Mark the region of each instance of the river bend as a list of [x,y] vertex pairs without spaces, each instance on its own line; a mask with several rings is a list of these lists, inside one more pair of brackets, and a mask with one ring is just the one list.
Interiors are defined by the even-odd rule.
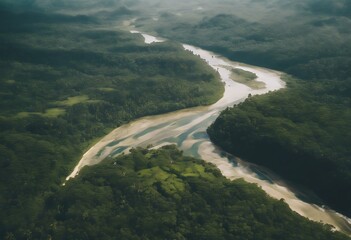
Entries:
[[[208,127],[218,116],[222,109],[244,101],[249,95],[264,94],[270,91],[278,90],[285,87],[285,83],[281,79],[282,73],[267,69],[233,62],[215,54],[196,47],[184,44],[183,47],[203,59],[218,72],[225,86],[225,91],[223,97],[213,105],[192,108],[155,116],[144,117],[121,126],[108,134],[86,152],[67,179],[74,178],[84,166],[97,164],[107,157],[113,157],[123,153],[127,153],[133,147],[152,145],[156,148],[168,144],[176,144],[187,155],[203,159],[216,165],[225,177],[232,179],[242,178],[248,182],[255,183],[271,196],[277,199],[283,198],[291,209],[312,220],[319,221],[333,225],[337,229],[351,235],[351,220],[331,210],[327,209],[305,202],[297,197],[296,191],[286,185],[283,180],[273,174],[268,170],[259,166],[245,162],[220,150],[210,141],[206,131]],[[263,89],[254,90],[242,84],[235,82],[230,78],[232,68],[238,68],[255,73],[258,77],[256,81],[262,81],[267,86]],[[136,34],[142,34],[148,44],[165,41],[137,31],[130,31]]]

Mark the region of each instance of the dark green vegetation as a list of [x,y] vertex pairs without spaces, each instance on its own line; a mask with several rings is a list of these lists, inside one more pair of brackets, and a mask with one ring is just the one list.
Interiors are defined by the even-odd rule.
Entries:
[[45,202],[45,208],[31,234],[34,239],[117,239],[243,239],[247,240],[254,239],[309,239],[313,240],[318,239],[348,239],[341,234],[329,232],[329,227],[317,223],[313,223],[292,212],[284,201],[273,200],[255,185],[247,183],[241,180],[230,181],[223,177],[217,168],[200,160],[182,156],[181,152],[172,146],[167,146],[160,150],[133,149],[129,155],[118,157],[114,159],[107,159],[97,166],[85,168],[77,178],[67,183],[67,185],[49,196]]
[[[113,30],[99,24],[101,19],[113,21],[137,13],[133,9],[138,1],[106,1],[70,0],[54,1],[1,0],[0,7],[12,4],[32,9],[44,9],[84,11],[97,10],[95,17],[78,16],[65,16],[58,14],[0,12],[0,179],[0,239],[84,239],[150,239],[181,238],[197,239],[346,239],[342,235],[328,231],[329,227],[307,221],[289,210],[284,202],[270,199],[258,188],[240,180],[233,182],[224,179],[214,167],[197,160],[182,157],[180,153],[172,147],[159,151],[135,150],[128,156],[107,160],[100,165],[84,169],[78,178],[61,187],[63,179],[93,140],[103,135],[107,130],[137,117],[213,102],[219,97],[223,87],[216,80],[216,74],[207,68],[203,62],[182,50],[178,44],[168,43],[145,45],[140,36]],[[285,52],[271,52],[272,48],[280,42],[273,42],[274,34],[282,34],[274,30],[272,36],[264,40],[269,46],[260,58],[255,58],[263,40],[243,33],[252,30],[251,23],[244,20],[235,22],[232,15],[209,16],[196,26],[190,24],[176,25],[177,17],[173,14],[164,13],[159,21],[166,25],[170,23],[175,28],[158,29],[160,33],[171,36],[171,32],[187,41],[191,39],[199,45],[230,54],[234,51],[244,51],[240,58],[249,62],[275,58],[265,58],[270,52],[277,58],[284,57]],[[329,19],[310,25],[327,32],[322,36],[329,35],[330,26],[334,21]],[[329,67],[329,76],[339,69],[339,65],[328,65],[333,59],[310,62]],[[320,88],[326,90],[344,91],[343,82],[330,82],[330,88]],[[229,37],[233,34],[243,37],[241,48]],[[143,3],[139,9],[156,9],[158,5],[148,8],[144,4],[159,2],[150,0]],[[341,57],[338,63],[348,67],[347,58]],[[324,13],[332,8],[322,7],[317,12]],[[319,41],[321,35],[316,35],[316,40],[306,50]],[[329,42],[339,44],[343,40],[337,39]],[[121,6],[120,2],[129,2],[127,7]],[[348,22],[343,18],[337,18],[337,22]],[[216,24],[225,24],[216,31]],[[263,30],[257,34],[272,34]],[[346,35],[350,28],[343,28]],[[340,98],[331,96],[334,102]],[[192,1],[194,8],[198,1]],[[218,41],[222,34],[224,41]],[[346,71],[338,71],[346,76]],[[342,13],[337,16],[348,16]]]
[[216,72],[209,68],[205,62],[183,50],[181,46],[172,42],[148,45],[144,44],[142,36],[119,31],[105,30],[92,18],[79,16],[74,17],[33,13],[22,13],[16,14],[6,11],[1,11],[0,18],[0,186],[0,238],[3,239],[7,232],[14,232],[18,236],[25,236],[30,231],[48,196],[57,189],[93,140],[104,135],[110,129],[140,116],[160,113],[193,106],[212,103],[219,99],[223,91],[223,85],[219,81]]
[[186,12],[181,18],[174,15],[161,14],[159,22],[153,22],[153,28],[163,36],[171,37],[221,53],[234,60],[281,70],[303,80],[291,80],[287,90],[248,100],[238,108],[225,111],[222,116],[209,131],[212,139],[227,150],[237,155],[270,167],[279,173],[300,184],[308,186],[320,196],[328,204],[351,217],[351,147],[351,34],[350,1],[340,0],[333,0],[281,1],[251,1],[252,10],[237,1],[232,7],[228,2],[226,14],[209,10],[207,14],[197,13],[204,18],[198,21],[186,21]]
[[[351,189],[351,163],[350,159],[351,153],[350,145],[351,137],[351,110],[346,103],[350,101],[348,96],[336,96],[330,92],[336,90],[337,83],[330,85],[301,82],[297,84],[295,82],[288,85],[289,89],[262,96],[251,98],[234,108],[225,110],[208,130],[209,135],[214,142],[228,151],[247,160],[269,167],[289,179],[313,189],[322,199],[350,216],[350,204],[351,197],[349,189]],[[343,197],[339,198],[341,193]]]

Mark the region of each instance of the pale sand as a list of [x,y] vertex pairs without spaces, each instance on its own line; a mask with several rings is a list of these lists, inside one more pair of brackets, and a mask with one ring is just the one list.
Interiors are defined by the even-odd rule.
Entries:
[[[230,61],[213,53],[188,45],[184,45],[184,48],[203,58],[208,64],[219,72],[222,80],[225,84],[225,91],[223,97],[216,103],[210,106],[204,107],[198,107],[155,116],[145,117],[124,125],[114,130],[102,139],[84,154],[82,158],[66,180],[75,177],[84,166],[93,165],[98,163],[108,156],[114,156],[113,151],[121,147],[129,147],[122,152],[127,153],[130,148],[140,146],[145,147],[150,144],[159,147],[170,144],[176,144],[189,156],[194,149],[190,149],[197,144],[199,145],[197,154],[206,161],[213,163],[219,168],[224,176],[230,179],[234,179],[243,178],[245,181],[257,184],[269,195],[277,199],[283,199],[293,210],[310,219],[330,224],[345,232],[350,233],[351,222],[348,223],[345,217],[331,210],[326,210],[320,207],[304,202],[297,198],[293,191],[286,186],[281,179],[274,179],[273,183],[263,180],[254,172],[249,168],[250,164],[239,160],[237,167],[225,157],[221,157],[215,146],[208,139],[208,137],[194,139],[194,134],[199,133],[203,133],[216,117],[222,109],[245,100],[249,95],[262,94],[285,87],[285,83],[280,79],[281,73],[276,71],[271,70]],[[230,77],[230,72],[227,68],[228,66],[233,67],[237,67],[254,73],[258,76],[258,80],[263,82],[267,85],[265,89],[253,90],[246,86],[232,81]],[[158,41],[164,41],[142,33],[147,43]],[[184,140],[180,141],[180,137],[186,132],[188,132],[188,136],[183,136]],[[160,124],[164,124],[162,127],[154,128]],[[115,141],[120,141],[115,144],[110,144]],[[136,34],[141,32],[134,31]]]

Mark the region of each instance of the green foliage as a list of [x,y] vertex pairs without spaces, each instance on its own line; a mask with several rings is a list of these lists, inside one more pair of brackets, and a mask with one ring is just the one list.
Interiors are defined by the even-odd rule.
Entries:
[[265,82],[255,81],[257,79],[257,75],[251,72],[243,70],[238,68],[234,68],[233,70],[232,68],[231,79],[233,79],[235,81],[246,85],[253,89],[261,89],[265,87]]
[[[163,36],[212,50],[237,61],[281,70],[306,80],[317,79],[344,79],[350,76],[351,47],[351,23],[349,18],[344,17],[333,10],[337,8],[339,12],[346,10],[351,5],[344,0],[333,1],[329,0],[322,1],[306,1],[302,3],[289,2],[292,11],[288,13],[289,17],[285,17],[287,5],[276,3],[271,9],[278,12],[277,16],[259,21],[252,20],[250,15],[247,19],[238,17],[239,13],[225,14],[211,13],[212,15],[204,17],[199,21],[184,23],[182,17],[170,20],[161,17],[160,21],[151,23],[144,23],[150,25]],[[253,8],[251,11],[258,15],[263,11]],[[237,4],[240,10],[241,4],[237,3],[231,6],[234,10]],[[261,1],[264,7],[268,7],[266,1]],[[327,12],[321,15],[316,12]]]
[[[107,128],[115,127],[136,117],[215,102],[221,95],[223,87],[217,80],[217,74],[208,68],[205,63],[172,42],[145,45],[140,36],[118,31],[106,30],[93,17],[26,13],[15,14],[1,10],[0,19],[0,137],[0,238],[5,239],[216,239],[347,239],[340,234],[330,232],[329,227],[310,222],[291,212],[284,202],[270,199],[258,188],[240,180],[233,182],[224,179],[216,168],[195,159],[182,157],[180,152],[170,146],[160,151],[137,149],[127,156],[107,160],[101,165],[84,169],[78,177],[61,188],[62,181],[82,153],[94,139],[104,134]],[[169,36],[175,35],[198,45],[207,47],[237,59],[268,66],[272,66],[315,79],[337,75],[338,80],[349,75],[349,45],[345,37],[348,33],[348,21],[342,18],[311,21],[303,29],[290,27],[290,33],[286,34],[284,25],[293,20],[268,27],[229,15],[221,15],[205,19],[196,26],[173,23],[171,28],[163,18],[175,20],[177,16],[165,13],[160,16],[165,28],[159,30]],[[339,126],[346,126],[339,116],[349,117],[347,112],[333,118],[323,104],[329,101],[337,107],[336,114],[342,114],[349,101],[350,89],[346,81],[325,81],[310,87],[327,98],[313,99],[310,108],[326,114],[326,119],[339,122]],[[101,19],[115,19],[133,12],[123,7],[113,12],[98,14]],[[287,104],[294,97],[305,98],[301,89],[286,99]],[[287,120],[286,128],[300,128]],[[323,42],[323,36],[340,36]],[[318,128],[314,128],[319,135],[329,135]],[[244,116],[240,122],[245,126],[248,117]],[[313,143],[307,145],[309,149],[318,149]],[[340,176],[346,176],[348,164]],[[284,140],[289,139],[289,134],[284,133]],[[72,3],[76,9],[80,2]],[[319,51],[327,46],[329,51]]]
[[32,236],[36,239],[45,239],[49,236],[54,239],[247,239],[329,239],[347,239],[347,237],[330,231],[328,226],[308,221],[290,210],[284,201],[273,200],[255,185],[247,183],[241,180],[231,181],[224,178],[216,167],[203,161],[183,156],[181,152],[173,146],[166,146],[159,150],[133,149],[130,154],[112,159],[106,159],[99,165],[85,168],[78,177],[72,180],[47,198],[44,209],[37,221]]
[[234,68],[233,70],[232,68],[232,73],[236,74],[243,77],[245,81],[251,81],[256,79],[257,77],[257,75],[251,72],[243,70],[238,68]]
[[[343,92],[351,87],[349,83],[337,81],[333,82],[308,83],[289,80],[289,89],[262,96],[251,98],[236,107],[225,110],[216,121],[208,130],[211,139],[226,150],[248,160],[267,166],[291,180],[309,187],[325,200],[329,204],[349,215],[351,211],[349,204],[351,200],[351,195],[347,189],[351,189],[351,151],[350,147],[351,141],[351,111],[349,107],[351,102],[350,95],[343,97]],[[340,192],[343,192],[343,198],[339,197]]]
[[95,139],[104,135],[108,130],[141,116],[166,112],[188,107],[213,103],[223,94],[223,86],[218,79],[218,74],[203,61],[189,52],[183,50],[180,45],[172,42],[146,45],[140,36],[126,32],[111,30],[102,30],[100,25],[91,21],[84,21],[78,17],[29,13],[16,14],[3,11],[1,15],[0,32],[0,156],[0,187],[1,193],[0,202],[2,209],[0,213],[0,239],[8,232],[33,230],[33,221],[37,216],[47,196],[62,183],[84,151]]
[[[206,48],[222,54],[234,60],[284,71],[304,81],[295,83],[289,81],[288,90],[248,100],[238,108],[225,111],[209,131],[212,138],[216,143],[233,153],[272,168],[284,176],[296,182],[310,187],[331,206],[351,217],[351,194],[349,190],[351,186],[351,165],[350,161],[351,131],[350,99],[351,93],[351,40],[350,1],[342,0],[309,0],[307,1],[277,1],[272,5],[267,1],[255,1],[258,5],[249,10],[239,3],[232,4],[233,12],[221,10],[224,14],[215,11],[198,21],[185,22],[180,18],[169,21],[161,16],[160,23],[153,23],[154,27],[161,35]],[[241,14],[241,9],[253,14]],[[264,14],[265,9],[269,9],[269,15]],[[340,199],[340,192],[344,193]]]

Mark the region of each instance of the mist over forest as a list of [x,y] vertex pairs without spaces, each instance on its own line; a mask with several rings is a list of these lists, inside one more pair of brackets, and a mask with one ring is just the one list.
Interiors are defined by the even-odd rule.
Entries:
[[245,13],[247,19],[254,19],[258,16],[269,18],[273,18],[277,15],[279,16],[293,14],[297,11],[301,14],[306,14],[310,13],[317,14],[326,15],[330,14],[340,16],[350,17],[350,13],[351,3],[346,0],[308,0],[301,2],[286,0],[265,0],[261,1],[257,0],[221,0],[217,1],[201,0],[188,1],[180,0],[176,2],[169,0],[99,0],[95,1],[91,0],[77,0],[73,1],[63,0],[20,0],[16,1],[6,0],[1,0],[2,7],[21,10],[60,11],[76,11],[76,14],[83,10],[88,10],[91,12],[97,12],[103,9],[108,9],[112,11],[122,6],[141,10],[141,14],[149,13],[154,14],[162,13],[163,11],[167,11],[171,13],[188,12],[192,12],[196,14],[196,11],[204,13],[212,12],[215,14],[224,13],[228,13],[244,17]]
[[[182,47],[181,43],[191,44],[221,55],[231,60],[284,72],[282,79],[286,82],[287,88],[260,96],[249,97],[242,103],[224,110],[207,131],[211,141],[227,152],[248,161],[268,168],[292,183],[307,189],[318,199],[313,203],[327,206],[351,218],[351,1],[347,0],[177,0],[0,0],[0,208],[0,239],[267,239],[350,239],[347,235],[332,230],[331,226],[310,221],[291,211],[283,199],[275,201],[258,187],[240,180],[232,181],[224,178],[215,166],[187,156],[173,146],[167,146],[159,150],[138,148],[125,155],[115,158],[109,157],[100,165],[84,168],[82,174],[62,187],[64,180],[84,153],[95,143],[113,129],[141,117],[166,113],[186,108],[214,104],[225,91],[217,71]],[[145,44],[142,35],[131,34],[129,30],[137,30],[169,40],[158,44]],[[244,74],[254,79],[256,74],[235,71]]]

